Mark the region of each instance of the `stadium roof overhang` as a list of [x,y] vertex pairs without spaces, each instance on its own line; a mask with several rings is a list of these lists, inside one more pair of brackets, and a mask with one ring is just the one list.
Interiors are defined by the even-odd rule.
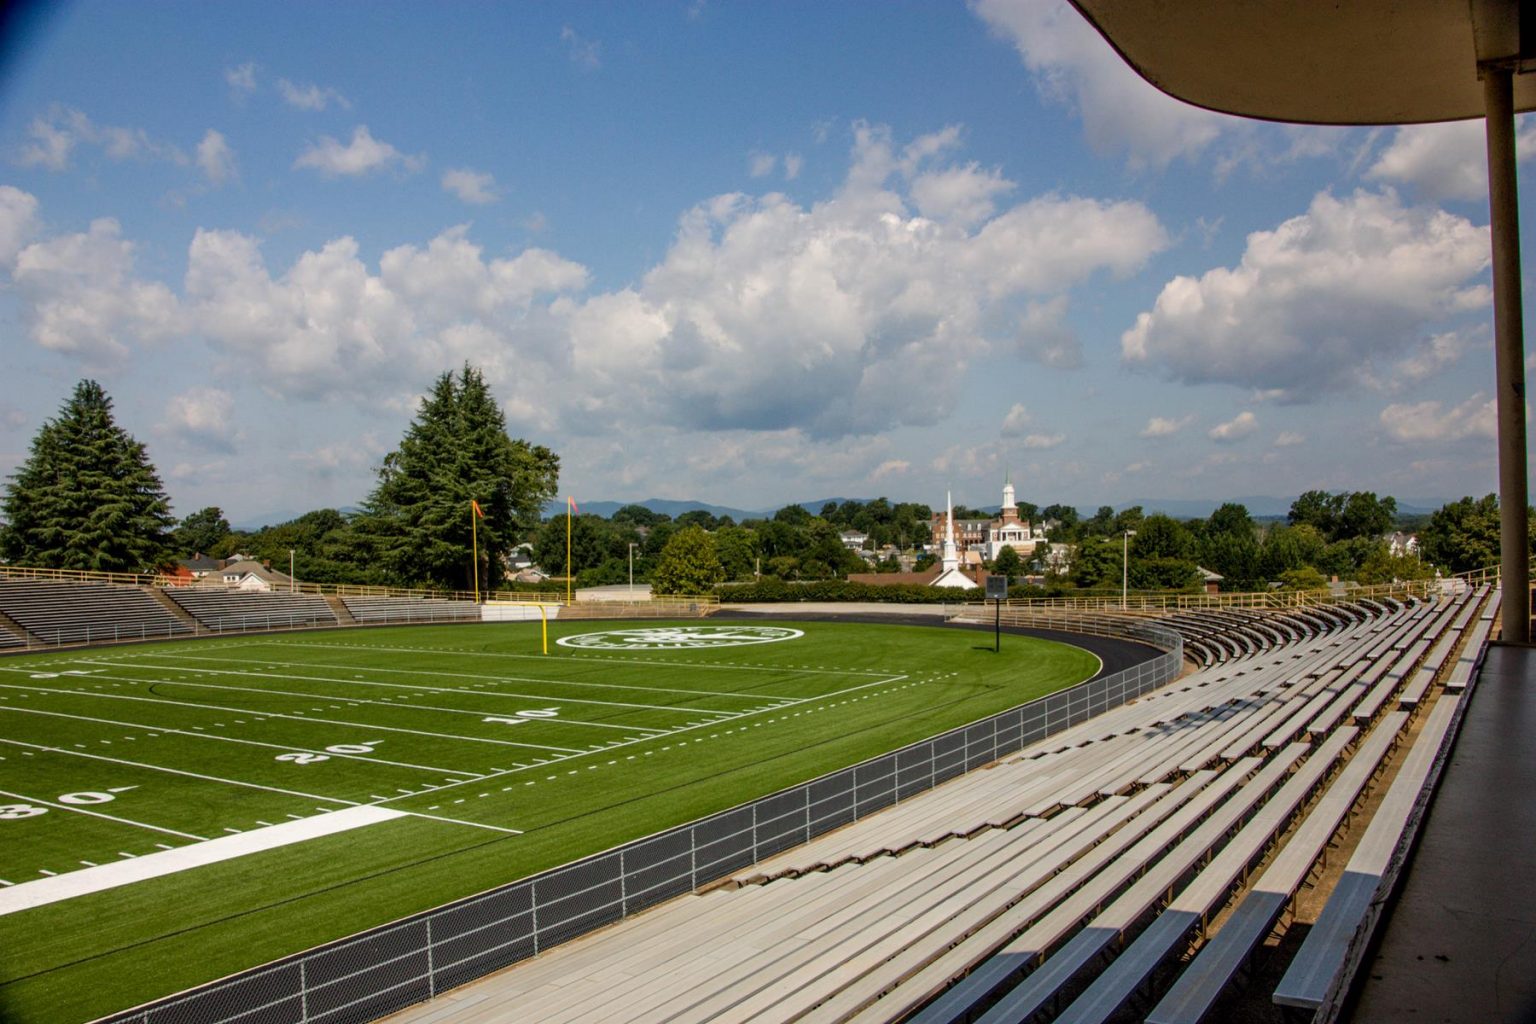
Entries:
[[[1517,0],[1099,0],[1071,0],[1132,68],[1155,87],[1183,101],[1219,112],[1277,121],[1343,125],[1424,123],[1485,116],[1481,64],[1517,61],[1536,52],[1529,38],[1536,30],[1536,13],[1522,27]],[[1515,110],[1536,110],[1535,74],[1514,84]]]
[[1504,639],[1530,641],[1524,362],[1513,113],[1536,109],[1536,64],[1536,6],[1522,19],[1523,0],[1069,0],[1136,72],[1161,91],[1196,106],[1240,116],[1286,122],[1346,125],[1410,124],[1487,117],[1498,400]]

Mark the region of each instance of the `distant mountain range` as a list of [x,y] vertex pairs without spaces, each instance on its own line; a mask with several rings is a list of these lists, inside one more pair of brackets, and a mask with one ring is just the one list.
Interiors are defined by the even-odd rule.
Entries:
[[[1180,519],[1203,518],[1228,501],[1244,505],[1255,519],[1284,519],[1294,499],[1269,496],[1246,496],[1227,499],[1163,499],[1141,498],[1113,505],[1116,512],[1139,504],[1147,514],[1161,513]],[[608,518],[625,505],[636,504],[673,518],[692,510],[701,509],[718,518],[728,516],[735,521],[769,518],[783,505],[765,509],[744,509],[691,500],[650,498],[639,501],[587,501],[578,503],[579,512]],[[282,511],[250,516],[233,525],[236,530],[251,531],[297,519],[303,513]],[[1399,499],[1398,510],[1402,516],[1426,516],[1453,499]],[[816,515],[829,502],[840,504],[849,500],[865,502],[873,499],[833,497],[798,503],[809,512]],[[564,514],[565,501],[552,501],[545,506],[546,517]],[[1093,515],[1098,506],[1078,506],[1079,513],[1086,518]],[[357,511],[357,506],[345,506],[339,510],[349,515]],[[995,512],[999,506],[981,506],[982,511]]]
[[[696,501],[651,498],[639,501],[594,501],[577,503],[579,512],[610,518],[616,511],[628,505],[640,505],[654,512],[667,515],[674,518],[688,511],[703,510],[718,518],[728,516],[738,522],[748,519],[770,518],[781,506],[765,509],[748,510]],[[850,500],[867,501],[872,499],[827,498],[814,501],[800,502],[801,506],[813,514],[818,514],[824,505],[830,502],[840,503]],[[559,515],[565,512],[566,506],[563,501],[552,501],[546,505],[546,515]]]
[[[1230,502],[1244,505],[1255,519],[1284,519],[1295,499],[1261,495],[1219,499],[1163,499],[1141,498],[1113,505],[1116,512],[1138,505],[1148,514],[1160,513],[1180,519],[1207,517],[1223,504]],[[728,516],[739,522],[746,519],[769,518],[781,507],[747,510],[696,501],[652,498],[634,502],[596,501],[577,503],[580,513],[609,517],[620,508],[630,504],[640,505],[654,512],[666,514],[674,518],[687,511],[702,509],[717,517]],[[1411,516],[1428,515],[1452,499],[1399,499],[1398,513]],[[849,500],[865,502],[873,499],[836,497],[800,502],[800,506],[815,515],[829,502],[840,504]],[[566,508],[563,502],[552,502],[545,508],[548,515],[562,514]],[[1079,513],[1085,517],[1093,516],[1098,506],[1078,506]],[[982,511],[996,512],[999,506],[980,506]]]

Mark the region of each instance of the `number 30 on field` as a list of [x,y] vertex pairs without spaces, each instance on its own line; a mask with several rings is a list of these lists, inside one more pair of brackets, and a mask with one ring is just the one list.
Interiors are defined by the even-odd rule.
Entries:
[[[105,792],[97,791],[85,791],[63,794],[57,797],[59,803],[67,805],[80,806],[106,803],[114,800],[116,793],[126,792],[138,788],[135,786],[113,788]],[[42,815],[48,813],[49,808],[26,803],[15,803],[11,804],[0,804],[0,820],[18,820]]]

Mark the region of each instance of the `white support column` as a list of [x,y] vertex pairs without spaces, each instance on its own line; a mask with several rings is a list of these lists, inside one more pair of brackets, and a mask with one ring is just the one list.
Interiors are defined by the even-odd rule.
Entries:
[[1523,335],[1513,93],[1513,73],[1508,67],[1483,66],[1492,247],[1501,531],[1502,633],[1504,641],[1530,643],[1530,614],[1528,542],[1528,478],[1526,448],[1525,376]]

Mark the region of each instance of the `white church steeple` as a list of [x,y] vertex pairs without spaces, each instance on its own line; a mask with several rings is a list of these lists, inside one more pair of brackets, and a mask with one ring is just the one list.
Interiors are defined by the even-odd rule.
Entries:
[[941,566],[945,573],[958,568],[959,560],[955,540],[953,507],[951,493],[946,491],[946,530],[942,548]]

